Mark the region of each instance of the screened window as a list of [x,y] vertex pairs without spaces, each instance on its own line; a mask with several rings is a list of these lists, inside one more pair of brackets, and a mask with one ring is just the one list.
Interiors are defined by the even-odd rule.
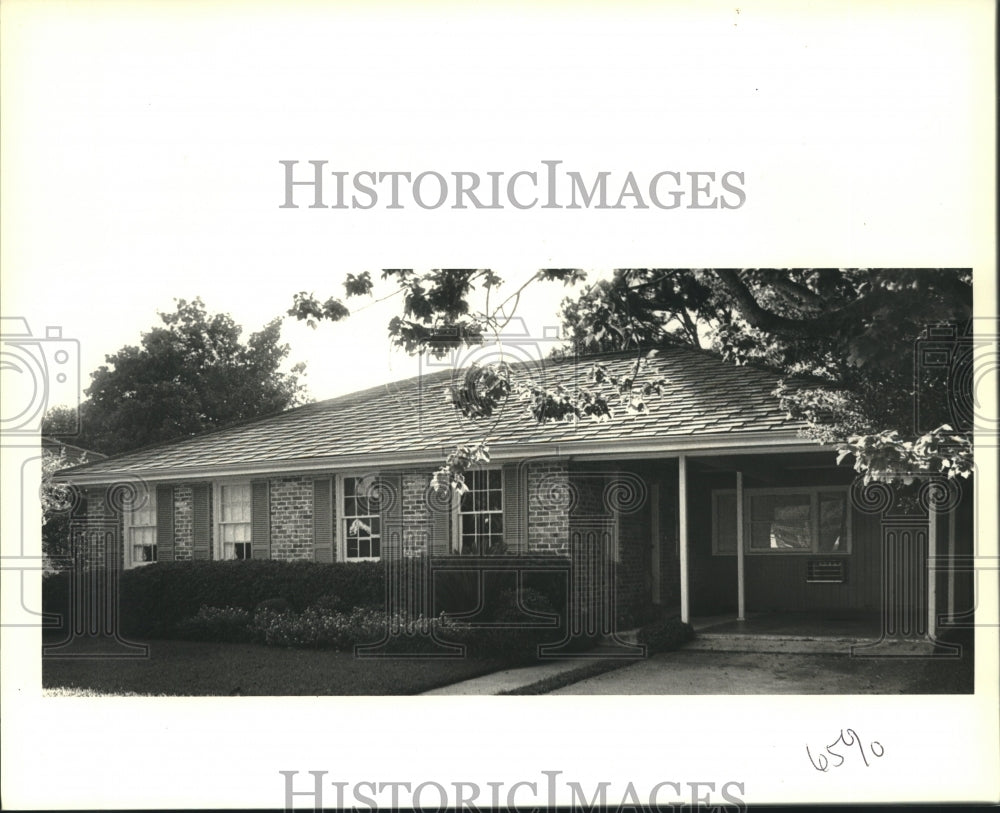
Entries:
[[150,487],[145,505],[128,512],[127,540],[131,566],[146,564],[157,561],[156,519],[156,510],[155,489]]
[[219,536],[221,544],[221,559],[250,559],[252,555],[251,534],[251,484],[237,484],[221,485],[219,489]]
[[832,493],[820,493],[819,498],[819,529],[818,548],[819,552],[841,552],[846,550],[847,540],[847,502],[844,494]]
[[[744,550],[749,553],[849,553],[848,498],[844,489],[744,489]],[[737,552],[736,499],[735,490],[713,491],[713,550],[714,554],[731,555]]]
[[381,507],[378,489],[373,487],[375,483],[373,478],[343,477],[343,521],[344,557],[349,560],[368,560],[381,558]]
[[750,549],[756,551],[775,550],[808,551],[812,549],[813,541],[812,516],[812,498],[808,493],[750,496],[749,543]]
[[457,527],[456,546],[457,552],[466,555],[496,554],[504,551],[502,488],[502,473],[500,469],[470,471],[466,476],[468,491],[461,496],[457,513]]

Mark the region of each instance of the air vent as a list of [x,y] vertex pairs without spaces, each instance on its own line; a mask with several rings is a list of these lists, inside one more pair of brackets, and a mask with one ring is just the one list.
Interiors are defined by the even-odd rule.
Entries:
[[844,583],[846,579],[846,562],[842,560],[812,560],[808,562],[806,583]]

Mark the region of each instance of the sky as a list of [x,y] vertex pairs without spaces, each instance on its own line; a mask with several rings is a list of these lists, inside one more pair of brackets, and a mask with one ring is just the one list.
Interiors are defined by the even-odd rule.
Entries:
[[[894,264],[900,253],[878,235],[905,229],[909,252],[924,264],[966,264],[950,247],[969,245],[979,223],[955,202],[967,197],[977,165],[959,156],[936,172],[937,196],[915,215],[897,204],[922,188],[911,169],[943,151],[969,118],[971,88],[955,80],[971,68],[932,42],[969,36],[968,22],[958,15],[930,26],[925,16],[893,20],[906,49],[887,51],[877,28],[863,29],[835,6],[818,5],[815,18],[784,19],[717,4],[698,14],[685,5],[655,26],[584,3],[578,14],[450,8],[447,19],[402,5],[364,15],[354,6],[249,4],[236,21],[225,3],[193,12],[188,4],[13,4],[6,6],[4,54],[17,69],[3,72],[3,313],[25,317],[36,336],[53,324],[79,346],[81,389],[106,355],[133,343],[179,298],[201,297],[210,311],[229,312],[248,332],[285,313],[296,291],[340,295],[344,274],[390,267],[489,267],[514,282],[547,265],[607,270],[620,266],[812,265],[819,247],[830,264]],[[661,170],[744,173],[747,203],[736,210],[570,210],[335,209],[284,208],[283,160],[326,160],[330,171],[539,171],[541,160],[559,160],[565,170],[647,178]],[[305,361],[312,397],[324,398],[413,373],[415,361],[388,352],[384,330],[392,309],[373,307],[340,326],[284,325],[290,363]],[[552,284],[524,301],[521,313],[533,335],[555,324],[562,286]],[[52,383],[52,404],[77,397]],[[830,164],[816,158],[835,150],[851,159]]]

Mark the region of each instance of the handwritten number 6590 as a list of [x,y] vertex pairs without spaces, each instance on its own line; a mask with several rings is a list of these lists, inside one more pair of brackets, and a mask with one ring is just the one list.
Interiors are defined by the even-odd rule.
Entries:
[[[849,749],[856,747],[866,767],[870,767],[869,757],[880,758],[885,754],[885,747],[877,740],[870,741],[866,746],[853,728],[847,728],[841,730],[837,739],[825,748],[826,753],[819,752],[815,758],[806,744],[807,755],[814,769],[825,773],[831,768],[841,767],[845,762],[845,756],[838,750],[840,746]],[[837,760],[836,764],[831,764],[830,758]],[[844,754],[853,753],[845,750]]]

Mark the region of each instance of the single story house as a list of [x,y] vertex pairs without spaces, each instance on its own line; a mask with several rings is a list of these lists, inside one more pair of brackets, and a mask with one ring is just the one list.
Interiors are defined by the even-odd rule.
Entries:
[[[968,608],[972,592],[938,561],[972,553],[971,487],[943,510],[895,515],[884,494],[863,489],[849,465],[836,465],[836,453],[802,436],[803,425],[783,411],[773,393],[779,378],[769,371],[726,363],[709,353],[679,347],[663,349],[648,362],[647,376],[666,379],[662,394],[648,397],[645,411],[633,414],[618,408],[611,420],[537,424],[523,407],[508,406],[498,418],[476,422],[463,418],[444,397],[444,388],[462,373],[440,368],[413,379],[291,409],[282,413],[69,469],[60,476],[86,492],[87,523],[118,523],[117,550],[97,552],[126,569],[158,561],[262,558],[357,562],[402,555],[449,559],[515,552],[570,557],[595,527],[609,540],[601,555],[614,563],[617,607],[649,603],[677,609],[682,619],[763,611],[815,611],[831,617],[856,611],[904,613],[922,634],[933,633],[939,612]],[[516,364],[549,386],[584,384],[595,360],[616,375],[628,374],[635,363],[634,352]],[[441,494],[430,487],[432,474],[459,443],[477,442],[489,431],[491,462],[471,471],[466,495]],[[131,483],[141,494],[131,506],[121,496]]]

